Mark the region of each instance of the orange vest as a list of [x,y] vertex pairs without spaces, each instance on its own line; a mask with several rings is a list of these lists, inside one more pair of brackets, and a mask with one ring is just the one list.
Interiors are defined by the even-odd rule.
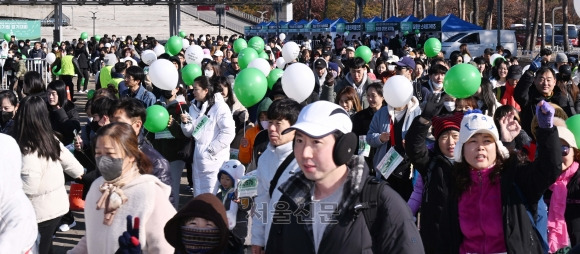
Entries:
[[238,159],[241,163],[246,165],[250,163],[252,159],[253,149],[254,142],[257,135],[261,130],[258,123],[253,127],[247,130],[246,130],[244,138],[248,139],[248,145],[245,147],[240,144],[239,149]]

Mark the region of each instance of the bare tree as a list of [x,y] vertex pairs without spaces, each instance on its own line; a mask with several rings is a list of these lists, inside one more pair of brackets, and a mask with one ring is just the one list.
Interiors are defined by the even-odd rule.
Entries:
[[399,11],[398,0],[394,0],[394,16],[399,16]]
[[437,16],[437,0],[432,0],[432,11],[433,9],[432,14],[436,16]]
[[477,0],[473,0],[473,22],[475,25],[479,25],[479,1]]
[[484,19],[484,28],[488,30],[491,30],[492,28],[492,16],[494,5],[494,0],[488,0],[487,8],[486,11]]
[[[382,7],[381,15],[382,19],[388,19],[389,17],[386,10],[387,2],[387,0],[382,0],[382,4],[381,9]],[[325,0],[327,1],[329,0]]]
[[412,14],[415,16],[419,16],[417,15],[418,7],[418,0],[413,0],[413,9],[412,7],[413,11]]
[[541,0],[535,0],[535,10],[533,27],[531,32],[532,34],[530,44],[530,49],[532,52],[535,48],[536,43],[537,39],[539,23],[540,17],[539,18],[540,6]]
[[327,18],[328,10],[328,0],[324,0],[324,6],[323,15],[323,19],[326,19]]
[[462,0],[457,0],[458,8],[457,6],[458,11],[458,15],[456,15],[460,18],[462,18],[462,11],[463,13],[462,4]]
[[541,49],[544,49],[546,44],[546,38],[545,13],[545,0],[541,0],[541,18],[542,36],[541,45]]
[[[421,12],[422,18],[424,18],[426,17],[426,0],[422,0],[421,3],[422,1],[422,14]],[[475,1],[477,0],[473,0]]]
[[531,21],[531,4],[532,0],[528,0],[527,5],[526,18],[527,16],[526,21],[525,27],[526,31],[526,36],[525,45],[522,46],[524,51],[528,50],[532,50],[532,48],[530,46],[531,34],[533,34],[529,31],[531,31],[530,23],[531,25],[530,19]]
[[568,0],[563,0],[563,27],[564,37],[564,51],[567,52],[569,51],[569,44],[568,37],[569,39],[568,28]]

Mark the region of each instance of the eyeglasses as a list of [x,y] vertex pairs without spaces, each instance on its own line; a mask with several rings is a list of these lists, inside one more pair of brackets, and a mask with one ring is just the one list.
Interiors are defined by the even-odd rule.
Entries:
[[233,61],[230,63],[238,65],[238,64],[237,60],[236,62]]
[[570,147],[565,145],[562,145],[561,149],[562,153],[562,156],[566,156],[568,155],[570,151]]

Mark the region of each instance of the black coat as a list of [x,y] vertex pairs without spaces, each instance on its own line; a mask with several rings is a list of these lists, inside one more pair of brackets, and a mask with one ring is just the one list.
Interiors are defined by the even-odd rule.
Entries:
[[148,138],[155,149],[164,157],[170,162],[178,160],[184,160],[188,157],[183,156],[183,152],[186,145],[190,146],[191,144],[189,141],[192,139],[186,137],[183,133],[180,126],[180,115],[182,111],[186,114],[188,113],[189,109],[185,103],[181,104],[177,102],[171,104],[167,106],[167,110],[174,120],[171,126],[167,127],[173,137],[175,137],[171,139],[163,138],[155,139],[156,133],[147,133]]
[[54,110],[50,110],[49,117],[53,130],[58,133],[59,140],[66,146],[72,143],[75,137],[74,133],[75,129],[80,134],[81,127],[79,119],[79,115],[74,103],[69,101],[65,101],[64,105],[59,109]]
[[442,240],[441,233],[442,228],[449,219],[449,211],[445,208],[449,206],[449,191],[453,167],[452,163],[441,154],[436,142],[434,152],[431,152],[427,149],[425,141],[431,124],[424,124],[419,121],[420,116],[417,116],[406,133],[406,153],[414,167],[421,174],[424,184],[421,206],[420,232],[425,249],[425,253],[451,253],[450,245],[446,243]]
[[[504,163],[503,170],[500,175],[503,227],[507,253],[543,253],[539,237],[535,231],[528,216],[525,203],[515,188],[517,185],[533,213],[537,217],[537,202],[548,188],[553,184],[562,171],[561,144],[556,128],[538,128],[537,133],[538,144],[537,151],[539,155],[533,163],[519,163],[514,155]],[[449,215],[449,228],[442,228],[441,232],[444,236],[444,241],[450,244],[452,249],[451,253],[458,253],[462,238],[459,222],[458,202],[460,195],[455,188],[450,188]]]

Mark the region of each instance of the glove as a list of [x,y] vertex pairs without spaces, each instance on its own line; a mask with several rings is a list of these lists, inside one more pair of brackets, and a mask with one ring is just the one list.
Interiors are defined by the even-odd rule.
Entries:
[[541,65],[541,57],[537,56],[530,65],[529,69],[527,69],[535,73],[536,71],[540,69]]
[[333,86],[335,82],[335,79],[332,74],[328,73],[327,74],[325,78],[324,85],[331,86]]
[[139,229],[140,221],[139,217],[135,217],[135,221],[133,226],[132,220],[132,216],[128,214],[127,219],[127,231],[123,232],[123,233],[119,238],[118,243],[119,241],[119,249],[114,254],[142,254],[141,247],[139,240]]
[[442,108],[444,104],[442,103],[444,102],[439,99],[441,98],[441,94],[432,94],[427,101],[423,110],[421,114],[421,117],[427,120],[431,121],[431,120],[434,116],[438,115]]
[[538,104],[536,108],[536,115],[538,122],[539,127],[542,128],[552,128],[553,126],[553,121],[555,109],[550,104],[543,100],[538,103]]

